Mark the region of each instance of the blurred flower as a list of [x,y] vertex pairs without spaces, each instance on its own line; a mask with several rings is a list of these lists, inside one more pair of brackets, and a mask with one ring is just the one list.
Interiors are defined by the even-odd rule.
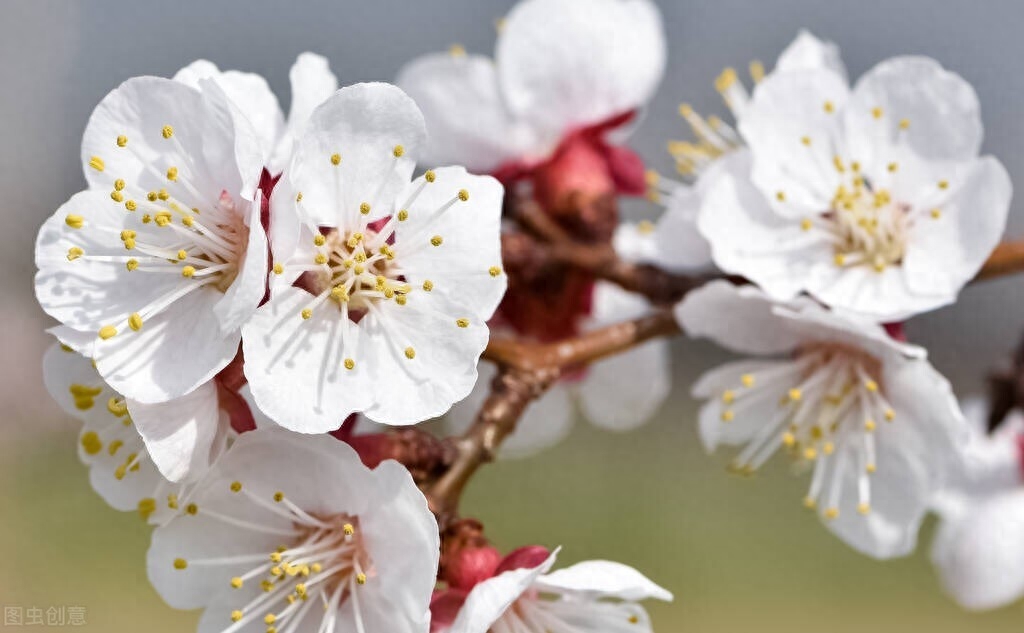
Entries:
[[1014,410],[1003,425],[990,435],[986,432],[987,418],[984,401],[970,400],[964,404],[964,412],[972,430],[971,439],[963,446],[965,467],[942,493],[934,505],[942,520],[932,547],[931,557],[946,591],[965,608],[979,610],[1004,606],[1024,596],[1024,494],[1022,460],[1024,445],[1024,413]]
[[675,311],[680,324],[691,337],[707,337],[733,351],[746,354],[784,356],[776,360],[740,360],[706,372],[693,387],[693,396],[708,400],[699,413],[699,434],[709,452],[721,444],[745,446],[733,463],[734,471],[750,474],[782,448],[798,465],[814,471],[805,504],[819,510],[829,528],[855,549],[880,559],[910,553],[931,494],[943,486],[949,473],[960,464],[957,446],[966,437],[963,419],[947,381],[928,364],[922,348],[894,341],[880,325],[826,310],[807,298],[777,304],[756,287],[737,287],[719,280],[689,294]]
[[212,61],[198,60],[176,72],[174,79],[199,90],[202,79],[213,79],[252,125],[259,138],[265,164],[272,175],[280,174],[287,165],[295,139],[299,137],[313,110],[338,89],[338,81],[330,70],[327,58],[308,52],[299,55],[289,73],[292,93],[290,109],[286,120],[277,99],[262,76],[233,70],[221,71]]
[[[62,344],[54,344],[45,354],[43,364],[45,384],[52,397],[69,414],[84,423],[79,439],[79,457],[89,468],[92,487],[110,505],[120,511],[137,510],[141,517],[153,524],[164,523],[185,505],[194,483],[223,452],[232,433],[226,415],[222,418],[217,402],[216,387],[209,382],[181,400],[181,420],[177,420],[168,436],[155,439],[155,451],[176,468],[184,467],[188,470],[173,482],[162,476],[137,427],[139,422],[129,413],[127,401],[103,381],[89,360]],[[164,407],[169,405],[146,405],[152,407]]]
[[787,300],[805,290],[828,305],[856,312],[877,321],[895,321],[954,302],[961,287],[974,276],[1003,233],[1012,188],[1003,166],[992,157],[978,157],[983,133],[976,93],[961,77],[922,57],[898,57],[879,64],[860,79],[851,92],[842,74],[823,68],[776,73],[762,81],[740,116],[739,129],[750,155],[727,164],[704,193],[698,228],[711,244],[715,263],[724,271],[748,277],[776,299]]
[[[652,232],[654,249],[648,262],[673,270],[690,270],[708,267],[712,262],[710,245],[697,229],[698,217],[704,198],[717,177],[732,170],[733,163],[747,161],[747,148],[739,133],[730,125],[717,116],[702,117],[688,103],[680,105],[680,114],[690,127],[698,142],[669,141],[668,148],[684,181],[680,182],[652,171],[647,174],[649,198],[665,206],[665,211]],[[820,40],[806,30],[802,30],[780,55],[770,76],[786,72],[816,69],[830,70],[845,80],[846,72],[835,43]],[[734,68],[726,68],[714,82],[735,120],[740,121],[750,102],[750,96]],[[757,84],[765,79],[765,69],[759,61],[750,63],[750,75]]]
[[[516,425],[516,430],[502,443],[501,456],[506,457],[525,457],[554,446],[567,436],[571,428],[576,402],[589,422],[606,430],[621,432],[634,430],[648,421],[660,407],[671,390],[670,350],[668,340],[657,339],[594,363],[558,381],[543,395],[530,403]],[[580,330],[584,332],[643,316],[650,312],[650,305],[642,296],[625,290],[610,282],[597,282],[593,289],[590,314],[582,322]],[[496,374],[494,366],[488,363],[481,365],[476,387],[467,398],[455,404],[446,418],[451,433],[460,433],[469,428],[488,395],[491,381]],[[623,258],[633,260],[649,248],[649,234],[645,228],[623,223],[616,233],[615,247]]]
[[672,600],[672,594],[649,580],[638,571],[623,564],[601,560],[587,561],[550,573],[558,552],[550,553],[542,547],[526,547],[511,553],[502,560],[491,577],[478,583],[468,592],[453,590],[439,594],[432,603],[433,620],[431,630],[452,633],[484,633],[489,630],[540,633],[571,631],[582,633],[610,633],[652,630],[647,612],[637,602],[647,599]]
[[475,380],[477,360],[488,340],[487,321],[507,287],[501,264],[500,239],[501,185],[492,178],[467,174],[461,167],[447,167],[430,171],[409,183],[425,134],[422,117],[413,102],[397,88],[384,84],[362,84],[342,89],[313,112],[305,133],[297,143],[291,166],[272,193],[270,238],[275,260],[271,282],[271,298],[244,327],[245,371],[260,409],[294,430],[309,433],[335,430],[350,413],[363,412],[370,420],[388,424],[412,424],[441,414],[470,391]]
[[140,402],[157,403],[183,396],[210,380],[237,355],[242,323],[252,315],[266,291],[267,241],[260,223],[260,203],[253,201],[263,165],[255,133],[246,121],[230,115],[231,103],[215,84],[205,81],[201,91],[167,79],[144,77],[131,79],[107,95],[93,113],[84,135],[82,152],[89,189],[73,196],[42,226],[36,244],[36,294],[43,308],[67,327],[94,335],[88,351],[103,378],[117,391]]
[[163,598],[176,609],[206,608],[199,625],[199,631],[269,630],[276,631],[351,631],[426,632],[429,625],[429,602],[436,576],[439,546],[436,520],[405,468],[389,460],[369,471],[350,447],[328,436],[301,436],[273,427],[243,434],[200,483],[187,512],[155,530],[148,558],[149,577]]

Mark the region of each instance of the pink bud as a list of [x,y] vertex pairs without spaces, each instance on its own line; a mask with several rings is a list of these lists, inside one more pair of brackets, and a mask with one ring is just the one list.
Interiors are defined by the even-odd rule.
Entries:
[[498,565],[494,575],[515,569],[536,567],[541,564],[550,556],[550,552],[547,548],[537,545],[530,545],[521,547],[511,552],[504,557]]
[[453,556],[447,557],[444,572],[444,578],[450,587],[468,592],[478,583],[494,576],[499,563],[502,559],[501,554],[493,546],[485,545],[483,546],[468,546],[460,548]]

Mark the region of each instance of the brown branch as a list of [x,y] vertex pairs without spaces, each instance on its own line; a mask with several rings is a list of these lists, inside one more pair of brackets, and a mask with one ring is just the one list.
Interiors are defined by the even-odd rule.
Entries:
[[984,280],[1024,271],[1024,239],[1002,241],[991,254],[975,278],[975,280]]

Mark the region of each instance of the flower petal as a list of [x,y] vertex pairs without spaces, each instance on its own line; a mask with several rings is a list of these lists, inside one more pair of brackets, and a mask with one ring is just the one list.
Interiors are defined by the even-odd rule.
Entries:
[[554,135],[543,137],[509,112],[499,89],[497,73],[493,61],[483,56],[437,53],[420,57],[407,64],[399,73],[395,83],[412,97],[423,112],[428,132],[428,140],[420,162],[430,165],[460,164],[477,173],[493,172],[504,164],[522,160],[530,161],[543,158],[558,140]]
[[266,294],[268,262],[268,239],[261,222],[261,211],[262,191],[258,191],[254,202],[250,207],[244,221],[248,229],[248,237],[244,256],[237,273],[230,286],[213,308],[213,312],[219,322],[222,331],[226,336],[239,331],[242,325],[250,319]]
[[672,601],[673,597],[671,593],[653,582],[634,568],[617,562],[602,560],[589,560],[540,576],[534,586],[540,590],[572,595],[591,600],[610,598],[633,602],[648,599]]
[[291,103],[285,130],[269,163],[270,171],[276,175],[286,168],[291,157],[295,140],[301,136],[315,108],[328,99],[338,88],[338,80],[330,69],[328,60],[324,57],[310,52],[304,52],[298,56],[289,73],[291,88]]
[[558,553],[557,549],[543,563],[536,567],[511,570],[477,584],[469,594],[449,633],[485,633],[518,598],[532,586],[539,577],[548,572],[555,562]]
[[845,81],[847,80],[847,71],[841,58],[839,48],[834,42],[821,40],[805,29],[801,29],[797,36],[783,51],[778,58],[773,72],[776,73],[810,69],[826,69],[834,72]]
[[509,108],[538,129],[554,131],[559,134],[639,108],[651,98],[664,72],[666,48],[660,14],[650,0],[594,0],[584,3],[567,0],[528,0],[518,4],[509,14],[496,47],[496,59],[502,90]]

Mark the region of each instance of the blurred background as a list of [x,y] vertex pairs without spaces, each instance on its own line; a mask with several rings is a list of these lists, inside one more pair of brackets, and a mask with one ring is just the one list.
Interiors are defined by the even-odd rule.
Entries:
[[[78,154],[81,134],[93,106],[125,78],[146,74],[168,76],[197,57],[266,76],[287,109],[289,68],[297,54],[308,49],[326,55],[343,85],[366,80],[390,80],[408,58],[459,43],[472,52],[492,52],[495,22],[512,4],[511,0],[354,1],[196,0],[156,3],[133,0],[5,0],[0,8],[0,224],[0,348],[5,360],[0,375],[0,603],[21,609],[84,606],[89,632],[192,632],[196,615],[171,611],[146,582],[144,560],[149,531],[136,516],[115,513],[93,494],[74,452],[78,424],[62,415],[43,390],[40,365],[50,323],[32,299],[33,241],[43,220],[83,184]],[[675,345],[675,393],[651,425],[624,437],[602,433],[580,422],[570,440],[537,458],[486,467],[470,488],[463,509],[487,522],[490,534],[504,550],[528,543],[564,546],[563,562],[606,557],[634,565],[676,593],[676,603],[650,606],[657,631],[760,632],[1020,631],[1024,615],[1019,605],[984,615],[967,615],[944,598],[926,560],[933,524],[925,528],[917,555],[884,564],[859,556],[821,528],[800,504],[806,482],[791,477],[781,462],[750,480],[725,475],[725,457],[703,455],[694,430],[695,405],[686,394],[698,372],[727,358],[709,344],[679,341]],[[670,56],[667,75],[632,143],[655,169],[672,173],[664,141],[686,135],[676,107],[685,100],[705,114],[726,114],[711,83],[723,67],[761,59],[769,66],[802,26],[839,44],[853,78],[888,56],[914,52],[931,56],[966,78],[980,93],[987,133],[985,151],[999,156],[1014,177],[1024,177],[1024,75],[1018,68],[1024,53],[1024,6],[1018,1],[862,0],[854,5],[805,0],[662,0]],[[960,396],[981,392],[987,371],[1005,362],[1024,325],[1024,276],[971,286],[957,306],[917,318],[907,328],[912,339],[928,347],[935,365],[952,380]],[[1008,235],[1024,234],[1024,201],[1012,209]],[[641,201],[625,205],[631,217],[654,217],[658,209]]]

